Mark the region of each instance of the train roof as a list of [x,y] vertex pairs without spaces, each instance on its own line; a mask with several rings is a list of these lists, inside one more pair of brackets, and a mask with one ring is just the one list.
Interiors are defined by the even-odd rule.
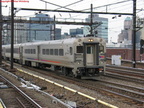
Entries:
[[[81,40],[88,38],[96,38],[101,39],[98,37],[80,37],[76,38],[72,38],[57,40],[52,40],[46,41],[32,42],[25,43],[19,44],[15,44],[15,46],[22,46],[35,45],[39,45],[52,44],[74,44],[72,43],[77,42],[78,39],[82,39]],[[9,46],[11,45],[7,45],[5,46]]]
[[69,44],[74,42],[76,39],[77,38],[69,38],[71,39],[67,39],[57,40],[53,40],[47,41],[33,42],[25,43],[21,44],[22,46],[25,45],[38,45],[51,44],[59,44],[66,43],[64,44],[68,43],[69,43]]

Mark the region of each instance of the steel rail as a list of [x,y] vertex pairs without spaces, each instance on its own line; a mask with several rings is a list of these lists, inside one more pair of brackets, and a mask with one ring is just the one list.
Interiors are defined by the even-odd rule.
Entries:
[[24,98],[25,96],[25,100],[26,98],[34,107],[38,108],[42,108],[42,106],[41,106],[32,99],[22,91],[11,82],[1,75],[0,76],[2,78],[10,84],[14,89],[18,91],[18,93],[20,93]]
[[135,86],[122,84],[108,81],[101,80],[97,80],[105,84],[111,84],[124,87],[127,88],[134,89],[138,91],[144,91],[144,88],[137,87]]
[[[140,70],[128,70],[130,69],[125,70],[120,68],[116,69],[118,68],[109,68],[108,66],[107,71],[114,71],[122,73],[126,73],[127,71],[127,74],[135,75],[139,75],[144,77],[144,72],[143,72]],[[143,69],[143,71],[144,71],[144,70]]]
[[141,71],[142,72],[143,71],[144,73],[144,69],[139,68],[135,68],[123,66],[110,65],[108,65],[107,63],[106,68],[112,67],[110,68],[117,68],[127,70],[137,71]]
[[126,76],[114,73],[109,72],[105,72],[107,73],[103,76],[110,77],[118,79],[123,79],[129,81],[135,82],[139,83],[144,84],[144,79],[143,78],[131,77],[133,76],[129,77],[131,76]]

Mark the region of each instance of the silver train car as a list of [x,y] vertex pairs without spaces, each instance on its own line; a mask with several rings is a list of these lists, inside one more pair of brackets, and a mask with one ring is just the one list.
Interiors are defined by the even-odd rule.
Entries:
[[[83,37],[79,38],[74,38],[59,40],[46,41],[38,42],[32,42],[14,45],[14,61],[17,62],[22,63],[20,64],[25,65],[43,68],[48,68],[54,71],[58,71],[63,73],[64,75],[76,77],[80,77],[83,79],[87,79],[94,78],[99,76],[105,72],[106,60],[105,56],[106,52],[106,43],[104,39],[96,37]],[[2,48],[2,54],[4,59],[10,60],[10,45],[3,45]]]

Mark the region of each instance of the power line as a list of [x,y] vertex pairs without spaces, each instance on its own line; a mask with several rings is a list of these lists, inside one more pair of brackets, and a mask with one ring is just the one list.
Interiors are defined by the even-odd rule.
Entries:
[[[97,9],[103,7],[112,6],[110,5],[115,5],[126,2],[130,1],[132,0],[126,0],[118,2],[105,5],[95,7],[92,9]],[[90,10],[90,8],[89,8],[88,9],[84,9],[81,11]]]
[[62,8],[68,9],[69,10],[74,11],[74,10],[69,8],[58,5],[44,0],[40,0],[40,1],[51,4],[52,5]]
[[[53,10],[45,9],[41,9],[27,8],[21,8],[21,10],[34,11],[41,11],[54,12],[58,12],[71,13],[79,13],[88,14],[92,12],[84,11],[75,11],[77,10],[72,11],[60,10]],[[122,15],[134,15],[131,13],[124,13],[110,12],[93,12],[93,14],[107,14],[111,15],[109,14],[115,15],[113,14],[117,15],[121,14]],[[18,8],[14,8],[15,10]]]
[[[61,7],[63,8],[76,4],[84,0],[80,0],[78,1],[77,1],[73,3],[63,6]],[[57,10],[62,8],[56,8],[58,9],[54,9]]]

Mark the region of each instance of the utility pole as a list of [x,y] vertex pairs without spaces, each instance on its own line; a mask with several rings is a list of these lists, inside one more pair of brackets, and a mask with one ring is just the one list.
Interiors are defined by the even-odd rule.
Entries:
[[13,57],[14,43],[14,0],[11,0],[11,64],[10,71],[13,71]]
[[53,40],[55,40],[56,36],[56,25],[55,20],[56,18],[54,14],[54,22],[53,35]]
[[91,12],[90,25],[90,35],[93,35],[93,5],[91,3]]
[[0,65],[2,65],[2,5],[1,2],[2,4],[1,0],[0,1]]
[[136,0],[133,0],[133,31],[132,35],[133,33],[132,37],[133,51],[133,60],[132,58],[133,68],[137,67],[136,66]]

